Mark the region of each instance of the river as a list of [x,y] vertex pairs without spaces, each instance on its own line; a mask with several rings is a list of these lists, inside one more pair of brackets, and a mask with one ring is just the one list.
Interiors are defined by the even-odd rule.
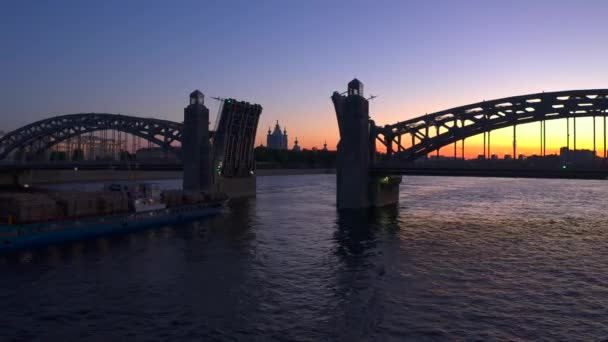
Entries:
[[[0,340],[147,340],[340,341],[529,340],[595,340],[608,338],[608,181],[433,177],[403,177],[399,207],[359,213],[338,213],[335,208],[335,175],[328,175],[258,177],[258,198],[234,203],[223,214],[210,219],[126,235],[41,250],[0,258]],[[178,181],[163,181],[163,187],[178,187]]]

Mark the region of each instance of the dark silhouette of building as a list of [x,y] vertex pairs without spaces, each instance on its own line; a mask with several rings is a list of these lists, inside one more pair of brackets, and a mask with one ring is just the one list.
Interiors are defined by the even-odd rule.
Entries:
[[595,156],[595,152],[590,150],[584,149],[571,150],[566,147],[562,147],[560,150],[560,161],[563,165],[572,164],[582,166],[587,166],[592,164],[594,160]]
[[[174,162],[176,163],[180,161],[178,157],[173,151],[169,151],[160,147],[150,147],[148,148],[141,148],[136,151],[135,155],[136,161],[153,162]],[[176,148],[175,150],[176,152],[181,150],[181,148]]]
[[267,138],[267,147],[272,149],[276,149],[287,150],[288,148],[288,138],[286,128],[282,133],[278,120],[277,121],[274,129],[272,133],[269,127]]
[[325,140],[323,147],[324,146],[322,150],[323,151],[328,151],[327,144]]
[[296,137],[293,149],[294,152],[299,152],[301,151],[301,147],[300,149],[298,138]]

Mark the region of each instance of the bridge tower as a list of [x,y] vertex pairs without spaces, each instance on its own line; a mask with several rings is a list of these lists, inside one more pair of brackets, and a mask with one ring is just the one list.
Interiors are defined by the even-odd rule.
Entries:
[[402,177],[377,177],[370,175],[370,168],[373,164],[375,159],[375,148],[374,123],[369,117],[369,101],[364,97],[363,84],[357,79],[353,79],[348,85],[347,96],[342,95],[338,92],[333,92],[332,99],[336,113],[339,128],[340,140],[338,144],[337,165],[337,205],[339,209],[353,209],[384,206],[397,203],[399,195],[399,185]]
[[183,182],[183,189],[194,191],[210,191],[212,182],[211,175],[212,170],[211,159],[211,152],[209,138],[209,110],[204,104],[204,95],[198,89],[190,94],[190,101],[188,106],[184,110],[184,125],[182,141],[182,154],[184,171]]

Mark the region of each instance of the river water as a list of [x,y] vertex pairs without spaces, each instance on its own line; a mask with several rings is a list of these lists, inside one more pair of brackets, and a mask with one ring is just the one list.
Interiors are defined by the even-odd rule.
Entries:
[[[595,340],[608,338],[608,181],[422,177],[404,177],[399,207],[359,213],[338,213],[335,208],[335,175],[258,177],[258,198],[232,204],[223,215],[197,222],[31,252],[0,258],[0,340],[193,340],[366,341],[485,340]],[[167,180],[162,186],[175,187],[180,182]]]

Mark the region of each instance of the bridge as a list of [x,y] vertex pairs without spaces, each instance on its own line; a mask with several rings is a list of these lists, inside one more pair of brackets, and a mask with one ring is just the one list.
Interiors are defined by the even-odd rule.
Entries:
[[182,143],[182,136],[183,124],[175,122],[150,118],[143,118],[118,114],[96,113],[82,113],[57,116],[32,123],[8,133],[0,139],[0,160],[6,159],[14,150],[24,150],[34,155],[39,155],[62,142],[81,137],[87,133],[110,130],[127,133],[143,139],[168,150],[175,150],[174,142]]
[[[44,170],[79,169],[83,170],[164,171],[184,171],[184,188],[207,190],[212,188],[234,193],[253,195],[255,190],[253,146],[259,118],[262,109],[260,105],[229,99],[221,99],[220,113],[214,130],[209,129],[209,112],[204,103],[204,95],[196,90],[190,96],[190,103],[184,110],[184,123],[157,119],[105,113],[85,113],[56,116],[32,123],[0,137],[0,177],[19,184],[23,183],[23,176],[33,169]],[[463,167],[445,169],[414,167],[414,162],[435,153],[447,146],[454,145],[453,159],[465,160],[465,139],[483,134],[483,159],[489,158],[491,131],[513,126],[513,157],[517,155],[517,126],[538,122],[540,134],[540,156],[546,156],[546,121],[564,119],[567,125],[567,146],[570,150],[570,124],[574,127],[573,147],[576,151],[576,119],[584,117],[593,117],[593,152],[595,158],[596,144],[596,117],[603,118],[603,159],[607,159],[607,143],[608,89],[597,89],[539,93],[480,102],[424,115],[390,125],[378,126],[369,117],[369,101],[364,97],[363,84],[355,79],[349,83],[346,93],[334,92],[331,97],[336,111],[340,136],[337,158],[337,203],[339,208],[363,208],[397,203],[401,176],[418,174],[525,177],[540,177],[605,178],[607,170],[529,170],[520,168],[485,170]],[[163,163],[136,163],[128,160],[121,162],[108,161],[83,163],[79,159],[57,164],[40,161],[42,155],[62,144],[67,145],[67,151],[82,151],[82,145],[95,140],[84,137],[96,138],[102,141],[118,141],[118,150],[129,149],[134,152],[142,141],[175,155],[178,161]],[[131,137],[132,144],[123,144],[121,133]],[[387,152],[378,158],[378,149]],[[457,142],[461,147],[461,155],[457,154]]]
[[[340,134],[337,165],[337,202],[339,208],[362,208],[392,204],[397,202],[402,174],[466,175],[534,176],[542,173],[529,170],[473,170],[469,169],[449,170],[423,170],[413,167],[413,161],[437,152],[443,147],[454,145],[454,159],[458,158],[456,144],[461,143],[461,157],[464,161],[465,140],[483,133],[484,159],[490,156],[490,139],[492,131],[513,126],[513,157],[517,156],[517,125],[538,122],[540,134],[540,156],[546,155],[546,120],[566,119],[567,126],[567,148],[570,149],[570,122],[574,127],[573,147],[576,151],[576,118],[593,117],[593,151],[596,152],[596,117],[603,117],[603,158],[607,159],[606,138],[606,117],[608,113],[608,89],[577,90],[531,94],[475,103],[428,114],[379,128],[369,116],[369,102],[364,96],[363,85],[359,80],[355,79],[349,83],[346,93],[334,92],[331,98],[335,108]],[[573,173],[573,177],[593,178],[597,171]],[[377,147],[386,149],[386,156],[377,159]]]
[[[184,110],[184,123],[158,119],[106,113],[85,113],[62,115],[41,120],[19,128],[0,137],[0,179],[4,177],[13,183],[23,184],[32,170],[83,170],[168,171],[184,171],[185,187],[203,190],[220,190],[237,194],[255,194],[255,179],[251,176],[255,166],[253,150],[259,117],[263,108],[259,105],[233,99],[220,99],[220,109],[215,130],[209,130],[209,112],[204,103],[204,95],[196,90],[190,96],[190,103]],[[154,146],[177,157],[177,162],[159,163],[138,163],[127,158],[123,161],[107,160],[90,161],[72,160],[72,152],[78,151],[82,154],[93,137],[103,142],[112,142],[111,148],[121,153],[134,153],[142,145]],[[59,146],[67,153],[67,161],[63,163],[50,163],[44,154]],[[117,154],[102,151],[102,157]]]

